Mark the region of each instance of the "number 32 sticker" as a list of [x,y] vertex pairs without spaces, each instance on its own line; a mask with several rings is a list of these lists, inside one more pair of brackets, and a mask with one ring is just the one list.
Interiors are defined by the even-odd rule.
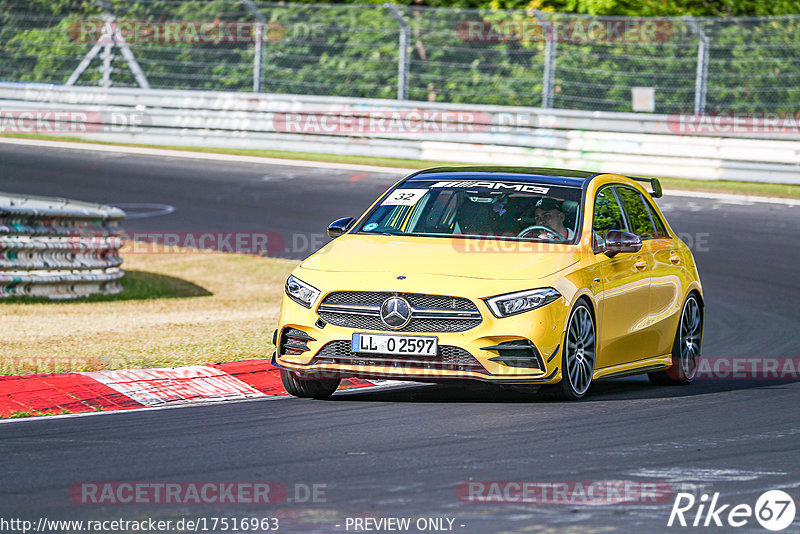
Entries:
[[390,194],[382,203],[382,205],[399,205],[412,206],[416,204],[418,200],[427,193],[428,189],[397,189]]

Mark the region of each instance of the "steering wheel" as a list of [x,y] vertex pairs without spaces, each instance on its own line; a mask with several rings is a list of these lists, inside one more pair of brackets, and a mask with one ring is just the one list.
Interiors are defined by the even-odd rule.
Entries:
[[523,238],[527,234],[536,230],[542,231],[547,233],[555,237],[555,240],[565,240],[567,236],[564,236],[558,232],[546,226],[542,225],[532,225],[527,227],[518,233],[517,237]]

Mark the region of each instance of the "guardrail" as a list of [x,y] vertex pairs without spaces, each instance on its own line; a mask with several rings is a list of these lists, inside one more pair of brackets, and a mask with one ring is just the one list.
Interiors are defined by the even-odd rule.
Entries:
[[799,184],[800,180],[800,126],[792,115],[661,115],[645,113],[590,112],[536,108],[433,103],[410,101],[247,93],[103,88],[0,83],[0,111],[19,121],[0,121],[0,131],[8,132],[10,126],[24,132],[22,113],[36,111],[47,115],[43,132],[32,115],[27,120],[36,133],[58,133],[98,140],[149,144],[266,149],[473,163],[564,167],[590,170],[710,180],[718,179]]
[[125,242],[119,223],[126,215],[121,209],[71,200],[0,193],[0,297],[35,296],[53,299],[73,299],[94,294],[118,294],[122,289],[120,281],[124,274],[119,250]]

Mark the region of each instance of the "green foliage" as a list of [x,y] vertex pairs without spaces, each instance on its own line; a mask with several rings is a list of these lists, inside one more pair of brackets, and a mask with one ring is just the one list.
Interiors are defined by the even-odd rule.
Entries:
[[602,189],[597,195],[595,202],[593,220],[593,231],[600,237],[604,237],[609,230],[620,230],[624,229],[624,219],[619,204],[614,196],[610,187]]
[[[426,0],[422,2],[415,0],[403,0],[394,3],[409,4],[422,4],[434,7],[499,9],[537,9],[567,13],[575,13],[602,16],[627,16],[640,17],[679,16],[688,15],[701,17],[744,16],[768,16],[794,14],[800,14],[800,0],[794,0],[571,0]],[[356,0],[346,3],[363,3]]]
[[99,10],[79,1],[69,0],[26,0],[28,1],[0,2],[3,6],[0,10],[0,79],[26,82],[31,81],[50,83],[63,83],[79,60],[81,54],[85,52],[85,44],[73,42],[69,36],[69,27],[83,17],[99,14]]
[[[696,0],[456,0],[447,6],[478,9],[432,9],[426,6],[444,5],[444,0],[408,1],[400,9],[411,28],[409,98],[413,100],[504,105],[539,106],[542,102],[545,42],[538,17],[543,15],[560,30],[556,49],[553,101],[556,108],[631,111],[631,87],[655,87],[657,113],[679,113],[693,110],[699,38],[693,27],[679,17],[638,22],[636,38],[585,38],[588,23],[620,23],[620,16],[666,17],[722,15],[800,13],[800,0],[717,0],[709,3]],[[119,24],[137,21],[211,21],[255,23],[261,16],[269,28],[263,48],[261,86],[263,92],[381,98],[394,98],[397,93],[399,24],[381,2],[321,4],[257,2],[257,16],[240,0],[134,0],[110,0]],[[800,18],[774,17],[755,19],[696,19],[710,40],[707,110],[795,110],[800,84]],[[102,11],[92,0],[0,0],[0,80],[63,84],[93,45],[76,37],[76,29],[83,22],[101,19]],[[198,42],[185,39],[170,42],[145,36],[128,43],[153,88],[252,91],[256,45],[252,42]],[[138,85],[118,47],[113,49],[113,86]],[[98,54],[77,82],[81,85],[99,85],[102,78],[102,57]],[[540,31],[522,35],[503,33],[517,24],[540,25]],[[477,38],[463,31],[470,22],[478,23],[487,33]],[[568,12],[613,18],[594,19],[564,14]]]
[[633,233],[643,238],[654,237],[654,228],[643,199],[639,193],[631,189],[624,187],[615,188],[625,207],[626,214]]

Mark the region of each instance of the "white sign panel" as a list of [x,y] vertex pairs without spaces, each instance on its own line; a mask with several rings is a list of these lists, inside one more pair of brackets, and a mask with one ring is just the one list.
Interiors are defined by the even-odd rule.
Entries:
[[632,108],[634,112],[655,112],[655,92],[653,87],[632,87]]

